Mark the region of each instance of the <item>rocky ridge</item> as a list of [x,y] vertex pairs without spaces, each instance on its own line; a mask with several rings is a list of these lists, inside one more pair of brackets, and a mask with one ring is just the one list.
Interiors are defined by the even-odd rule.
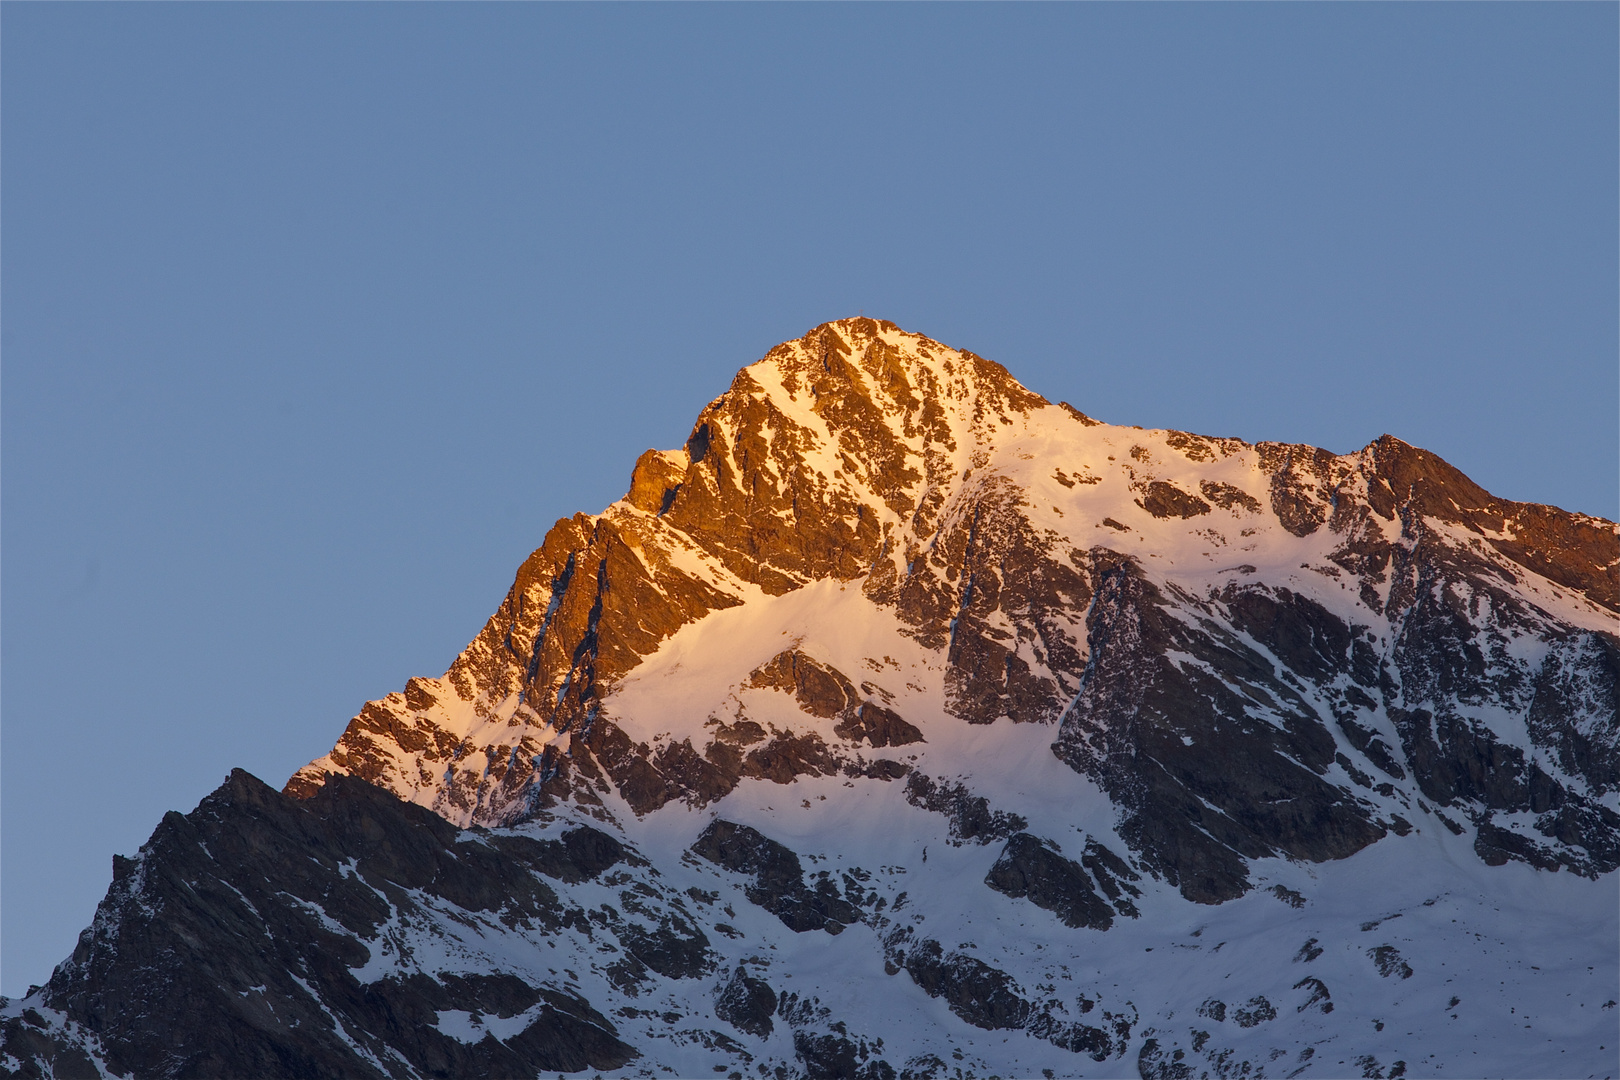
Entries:
[[[683,450],[644,453],[625,498],[601,514],[559,521],[521,568],[501,608],[446,673],[364,706],[330,754],[298,772],[279,795],[237,775],[190,816],[170,815],[136,863],[121,867],[96,923],[46,989],[4,1009],[7,1061],[27,1076],[91,1067],[142,1075],[245,1075],[272,1062],[313,1075],[495,1075],[576,1070],[875,1077],[1026,1073],[1168,1076],[1403,1074],[1417,1063],[1385,1025],[1468,970],[1481,977],[1563,944],[1516,945],[1494,960],[1477,943],[1505,930],[1500,881],[1518,918],[1602,911],[1620,864],[1620,530],[1599,518],[1493,498],[1437,457],[1386,435],[1355,454],[1108,425],[1028,391],[997,364],[871,319],[831,322],[771,351],[701,413]],[[286,948],[227,976],[223,969],[176,967],[196,915]],[[1413,1024],[1443,1053],[1460,1031],[1544,1063],[1484,1005]],[[148,1045],[165,1002],[198,1018],[195,1053]],[[223,1058],[206,1033],[252,1013],[259,1058]],[[1601,1033],[1614,973],[1580,975],[1577,950],[1564,959]],[[271,855],[232,854],[224,835],[245,830]],[[1153,976],[1153,950],[1182,954],[1176,978]],[[1588,932],[1615,937],[1613,917],[1592,914]],[[119,985],[173,987],[153,1002]]]
[[[1421,795],[1443,806],[1465,801],[1503,854],[1607,870],[1620,855],[1600,798],[1617,783],[1613,689],[1617,661],[1620,549],[1613,524],[1547,507],[1496,500],[1434,456],[1385,436],[1356,454],[1107,426],[1031,394],[996,364],[871,320],[846,320],[774,349],[701,414],[684,451],[643,454],[625,500],[598,516],[561,521],[521,569],[505,604],[447,674],[366,706],[330,754],[293,777],[288,793],[307,796],[330,771],[356,774],[462,823],[509,824],[560,798],[595,800],[605,786],[641,815],[673,799],[705,806],[750,777],[782,781],[849,768],[848,743],[887,747],[889,735],[849,737],[873,724],[920,739],[876,681],[861,686],[799,649],[770,660],[740,685],[788,690],[809,717],[847,716],[829,741],[808,730],[738,728],[744,708],[709,732],[674,723],[655,740],[630,739],[612,703],[615,686],[681,628],[716,612],[830,580],[850,583],[942,663],[939,711],[970,723],[1059,721],[1058,754],[1126,806],[1145,798],[1130,830],[1137,846],[1193,898],[1226,899],[1242,890],[1241,860],[1276,851],[1311,860],[1344,856],[1372,842],[1394,823],[1369,811],[1359,775],[1404,782],[1407,761]],[[1506,718],[1538,728],[1530,743],[1555,752],[1557,778],[1498,730]],[[1522,844],[1491,831],[1499,814],[1552,812]],[[1236,823],[1232,810],[1264,802],[1289,808],[1267,822]],[[1253,784],[1229,791],[1205,770],[1241,763]],[[1139,760],[1147,738],[1162,773],[1110,769],[1124,755]]]

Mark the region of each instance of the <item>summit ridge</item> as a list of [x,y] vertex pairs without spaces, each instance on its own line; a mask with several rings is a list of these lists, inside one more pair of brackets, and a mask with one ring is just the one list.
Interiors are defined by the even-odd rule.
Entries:
[[[1431,617],[1418,590],[1423,574],[1451,574],[1493,600],[1495,617],[1516,630],[1558,617],[1601,634],[1620,606],[1614,525],[1545,507],[1495,500],[1438,458],[1385,435],[1357,453],[1110,426],[1028,391],[999,365],[871,318],[825,324],[740,371],[728,391],[701,412],[682,451],[647,451],[636,464],[627,497],[597,516],[560,521],[522,568],[502,608],[441,680],[413,680],[403,693],[366,706],[332,754],[298,772],[287,791],[307,795],[326,771],[351,772],[468,825],[508,823],[567,790],[591,797],[574,773],[601,768],[637,814],[675,798],[702,805],[744,775],[716,742],[717,763],[688,723],[662,748],[621,738],[628,714],[614,690],[684,627],[733,606],[759,605],[820,580],[851,584],[910,641],[944,657],[929,663],[936,698],[923,707],[969,722],[1070,720],[1060,742],[1074,761],[1085,759],[1073,729],[1102,691],[1081,695],[1095,629],[1084,621],[1105,581],[1161,595],[1165,586],[1223,609],[1240,635],[1247,619],[1314,619],[1363,665],[1390,662],[1410,619]],[[783,736],[778,770],[824,769],[829,759],[800,733]],[[653,736],[658,724],[645,714],[627,720]]]

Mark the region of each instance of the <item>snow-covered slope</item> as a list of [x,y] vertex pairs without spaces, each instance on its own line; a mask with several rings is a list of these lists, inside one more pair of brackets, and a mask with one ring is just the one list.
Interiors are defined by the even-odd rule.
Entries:
[[[252,811],[289,836],[344,817],[362,779],[473,831],[443,848],[601,835],[622,853],[589,874],[517,869],[552,892],[552,915],[514,915],[332,854],[331,883],[264,887],[281,873],[213,857],[211,841],[153,837],[140,867],[208,857],[186,873],[223,882],[220,903],[289,935],[337,934],[354,964],[289,957],[282,991],[244,984],[239,1001],[314,1000],[342,1039],[314,1055],[337,1074],[454,1075],[585,1068],[662,1075],[949,1076],[1611,1075],[1615,1072],[1620,830],[1620,531],[1602,519],[1493,498],[1439,459],[1388,436],[1353,454],[1107,425],[1029,392],[994,363],[869,318],[826,324],[747,367],[698,420],[684,449],[643,454],[624,501],[559,522],[521,569],[502,607],[447,673],[366,705],[330,753],[297,773],[280,797],[236,778],[187,820],[200,836]],[[91,987],[116,983],[134,933],[163,936],[163,907],[189,901],[131,870],[46,991],[3,1009],[12,1063],[27,1069],[58,1053],[182,1076],[185,1056],[141,1057],[139,1023],[110,1024]],[[574,1058],[533,1049],[567,1009],[594,1032]],[[394,1036],[369,1001],[408,999],[433,1033]],[[382,899],[374,917],[343,919],[324,901],[355,880]],[[516,980],[511,1011],[480,1003],[472,978]],[[294,1029],[264,1023],[265,1040],[298,1044]],[[332,826],[336,853],[366,835]]]

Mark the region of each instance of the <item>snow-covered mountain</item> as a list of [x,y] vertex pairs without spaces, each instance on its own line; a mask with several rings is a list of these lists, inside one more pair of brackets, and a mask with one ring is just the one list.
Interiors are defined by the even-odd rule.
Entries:
[[529,1076],[557,1072],[697,1076],[1613,1076],[1620,1034],[1620,528],[1599,518],[1493,498],[1440,459],[1387,435],[1355,454],[1108,425],[1028,391],[997,364],[872,319],[827,323],[749,367],[701,414],[684,449],[644,453],[620,503],[556,523],[486,627],[447,672],[365,705],[333,748],[275,792],[240,772],[187,817],[171,813],[135,860],[121,860],[96,920],[45,988],[0,1008],[7,1068],[21,1075]]

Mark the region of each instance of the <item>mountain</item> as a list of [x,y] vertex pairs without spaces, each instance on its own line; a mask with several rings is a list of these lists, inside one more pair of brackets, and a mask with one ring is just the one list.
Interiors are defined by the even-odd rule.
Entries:
[[1,1067],[20,1076],[511,1076],[562,1073],[748,1077],[1613,1075],[1620,1032],[1620,528],[1600,518],[1492,497],[1438,457],[1387,435],[1354,453],[1109,425],[1025,389],[998,364],[871,319],[827,323],[748,366],[698,418],[684,449],[643,454],[623,501],[558,522],[523,565],[500,608],[447,672],[365,705],[329,752],[275,790],[239,771],[189,815],[170,813],[135,859],[120,859],[95,921],[46,986],[0,1006]]

